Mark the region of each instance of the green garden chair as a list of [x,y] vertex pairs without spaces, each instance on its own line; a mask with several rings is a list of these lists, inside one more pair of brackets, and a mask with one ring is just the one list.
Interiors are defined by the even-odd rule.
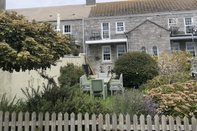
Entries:
[[103,79],[95,79],[91,80],[90,88],[90,92],[91,96],[101,96],[102,94],[104,100],[105,98],[106,100],[107,94],[107,87],[108,86],[104,85],[104,83]]
[[90,80],[87,80],[87,78],[85,74],[81,76],[80,79],[80,87],[81,91],[90,91]]
[[122,94],[124,94],[123,80],[123,75],[121,74],[119,78],[120,79],[115,80],[117,79],[111,80],[110,85],[109,91],[110,89],[111,92],[111,96],[113,94],[113,90],[114,91],[118,92],[116,91],[122,91]]

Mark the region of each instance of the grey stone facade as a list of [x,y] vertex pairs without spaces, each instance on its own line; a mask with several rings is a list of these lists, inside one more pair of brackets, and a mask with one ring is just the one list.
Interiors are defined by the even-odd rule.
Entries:
[[0,0],[0,10],[5,10],[6,8],[6,0]]
[[[142,46],[146,47],[146,52],[151,55],[153,55],[153,46],[157,46],[158,56],[159,56],[164,52],[171,53],[171,43],[178,42],[180,50],[186,50],[186,42],[192,42],[192,38],[190,34],[187,40],[183,37],[188,35],[185,34],[185,27],[184,18],[191,17],[193,18],[193,24],[197,26],[197,19],[196,15],[197,11],[193,11],[191,12],[187,12],[165,13],[159,13],[151,14],[137,15],[109,17],[89,18],[85,19],[85,42],[89,41],[95,41],[91,40],[91,31],[97,31],[101,34],[102,30],[101,25],[104,21],[110,23],[110,39],[112,40],[119,39],[123,39],[127,38],[127,42],[119,43],[105,43],[89,44],[87,52],[88,57],[91,61],[96,72],[99,72],[100,66],[103,66],[105,72],[108,71],[108,66],[113,66],[114,62],[117,57],[117,45],[124,45],[127,47],[128,43],[128,47],[127,51],[141,51]],[[168,18],[177,18],[179,26],[178,35],[183,35],[182,39],[171,40],[171,31],[168,26]],[[113,46],[113,50],[111,50],[111,62],[102,62],[102,46],[107,46]],[[115,23],[122,20],[125,24],[125,32],[127,33],[121,34],[116,34],[116,27]],[[95,40],[96,41],[102,40],[102,37],[99,38]],[[97,60],[96,61],[95,57],[100,57],[101,59]],[[197,44],[194,37],[195,47]],[[196,47],[195,50],[196,53]]]
[[[104,71],[108,71],[108,66],[114,67],[114,62],[118,57],[118,53],[117,49],[122,45],[125,49],[124,52],[133,51],[141,51],[142,47],[146,47],[146,53],[153,55],[153,47],[156,47],[157,51],[157,55],[160,56],[164,52],[170,53],[172,49],[172,46],[176,45],[177,50],[193,50],[195,56],[197,51],[196,49],[197,45],[196,39],[197,39],[197,4],[195,0],[181,0],[171,1],[169,6],[169,1],[163,0],[159,0],[155,1],[151,0],[135,1],[124,1],[104,3],[96,3],[95,5],[96,0],[86,0],[86,5],[75,5],[67,6],[43,8],[20,10],[17,11],[23,14],[24,13],[31,20],[33,15],[37,21],[41,21],[46,20],[52,22],[55,27],[57,22],[55,17],[58,12],[60,14],[61,22],[61,31],[63,34],[63,25],[71,25],[71,33],[76,40],[76,43],[80,45],[80,51],[87,54],[87,59],[89,58],[92,64],[95,71],[98,72],[100,71],[100,66],[102,66]],[[109,23],[109,39],[103,39],[102,28],[102,23]],[[192,30],[196,30],[195,32],[186,33],[185,18],[191,18],[191,24]],[[116,22],[124,22],[124,32],[120,33],[116,33]],[[108,55],[110,55],[110,60],[104,60],[103,50],[105,46],[107,49],[105,50],[110,50]],[[176,28],[169,28],[169,19],[177,20]],[[42,12],[42,16],[37,15]],[[34,14],[30,14],[31,11]],[[95,6],[88,6],[93,5]]]

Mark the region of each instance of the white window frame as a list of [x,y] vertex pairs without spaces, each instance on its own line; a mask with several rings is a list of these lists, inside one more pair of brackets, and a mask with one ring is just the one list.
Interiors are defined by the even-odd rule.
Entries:
[[[110,23],[108,22],[103,22],[102,24],[101,22],[101,26],[102,32],[101,30],[102,33],[102,39],[110,39]],[[103,24],[107,24],[106,23],[108,24],[108,30],[104,30],[103,29]],[[104,37],[103,33],[104,35],[104,31],[107,32],[108,32],[109,37],[108,38],[104,38],[103,35]]]
[[158,49],[158,47],[157,46],[153,46],[152,48],[152,54],[155,55],[154,53],[154,51],[153,47],[156,47],[156,50],[157,54],[156,55],[159,56]]
[[[121,21],[117,21],[119,22],[116,22],[116,31],[117,35],[119,33],[124,33],[125,31],[125,23]],[[118,23],[122,23],[122,26],[118,26]],[[121,31],[117,30],[120,28],[124,29]]]
[[[190,52],[192,55],[191,51],[194,51],[194,56],[196,56],[195,43],[193,42],[186,42],[186,51]],[[188,48],[189,44],[193,44],[194,45],[194,49],[188,49],[189,47]]]
[[[125,45],[117,45],[117,57],[118,57],[124,54],[126,51]],[[119,47],[123,47],[124,48],[124,52],[119,52],[118,48],[119,50]]]
[[[72,34],[72,26],[68,24],[67,25],[63,25],[63,34]],[[65,26],[70,26],[70,32],[65,32]]]
[[[111,62],[111,58],[112,60],[111,55],[111,46],[107,45],[109,46],[102,46],[102,61],[105,62]],[[110,55],[110,59],[109,60],[105,60],[104,58],[104,54],[109,54]],[[109,52],[108,53],[104,53],[104,48],[109,48]]]
[[[190,34],[194,32],[188,33],[187,32],[186,28],[189,26],[193,26],[193,17],[185,17],[184,20],[184,26],[185,34],[189,34]],[[185,20],[188,18],[191,19],[191,23],[189,24],[187,24]]]
[[179,51],[180,49],[179,43],[177,42],[173,43],[171,43],[170,46],[171,47],[171,51],[173,51],[172,47],[172,45],[177,45],[175,47],[178,47],[178,49],[176,48],[174,51]]
[[178,26],[178,18],[168,18],[168,27],[169,29],[172,25],[172,27],[177,26]]

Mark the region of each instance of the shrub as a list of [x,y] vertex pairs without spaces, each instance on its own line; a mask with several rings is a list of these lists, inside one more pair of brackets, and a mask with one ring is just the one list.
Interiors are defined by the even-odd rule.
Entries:
[[160,69],[160,75],[155,77],[151,80],[148,80],[146,86],[146,90],[150,90],[150,89],[158,87],[165,84],[170,84],[178,82],[184,82],[190,79],[190,72],[191,64],[192,63],[188,62],[188,58],[192,55],[187,53],[189,52],[180,51],[178,52],[173,52],[172,55],[168,55],[167,53],[163,53],[159,58],[158,61]]
[[80,75],[81,77],[84,73],[85,75],[85,72],[83,68],[79,66],[77,66],[72,63],[67,63],[67,65],[63,67],[61,67],[60,72],[60,76],[58,78],[59,84],[60,82],[60,87],[64,87],[66,85],[72,86],[80,82],[79,81]]
[[197,117],[197,110],[196,112],[197,104],[197,81],[193,80],[190,80],[183,83],[176,83],[163,85],[156,88],[151,89],[148,93],[148,95],[158,102],[159,106],[158,110],[160,114],[165,115],[170,115],[174,117],[176,117],[178,116],[182,118],[185,116],[189,117],[190,118],[193,116]]
[[24,110],[22,111],[34,112],[38,113],[41,112],[45,113],[46,112],[52,113],[53,112],[60,113],[58,112],[66,113],[64,112],[71,113],[79,113],[79,112],[84,114],[87,112],[90,114],[97,113],[97,114],[101,113],[105,113],[108,111],[106,106],[104,102],[103,104],[103,99],[99,97],[100,98],[94,98],[89,95],[90,94],[83,93],[80,91],[79,84],[75,84],[73,87],[65,86],[61,88],[54,85],[49,85],[51,84],[45,85],[43,83],[43,90],[36,90],[33,88],[25,88],[27,89],[23,91],[27,98],[24,105]]
[[143,93],[136,89],[132,89],[128,91],[126,91],[124,96],[120,94],[115,95],[111,102],[111,108],[112,113],[122,113],[126,115],[127,113],[131,115],[131,116],[135,114],[138,115],[142,115],[140,114],[146,115],[150,114],[148,115],[154,116],[156,113],[157,105],[153,102],[152,98],[148,97],[149,96],[145,97],[144,98]]
[[156,61],[149,55],[145,53],[141,52],[128,52],[119,57],[118,58],[115,62],[114,70],[116,74],[120,74],[123,73],[123,80],[124,86],[129,87],[136,86],[134,87],[138,87],[142,84],[147,82],[146,81],[151,79],[158,75],[158,71],[159,69]]

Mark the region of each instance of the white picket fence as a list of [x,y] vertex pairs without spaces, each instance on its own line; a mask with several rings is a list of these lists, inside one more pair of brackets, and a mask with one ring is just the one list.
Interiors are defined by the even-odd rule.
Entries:
[[4,112],[0,111],[0,131],[104,131],[142,131],[197,131],[197,122],[194,117],[190,120],[186,117],[182,120],[178,117],[174,119],[173,117],[169,116],[170,117],[162,116],[160,117],[156,115],[155,117],[141,115],[140,117],[127,115],[125,116],[121,114],[117,115],[115,114],[111,115],[107,114],[105,115],[99,114],[98,116],[94,114],[90,116],[87,112],[84,116],[80,113],[76,115],[73,113],[69,115],[68,113],[63,114],[58,112],[58,114],[54,113],[51,114],[47,113],[43,114],[43,113],[36,114],[35,112],[31,114],[27,112],[23,114],[22,112],[18,113],[12,112],[14,113]]

